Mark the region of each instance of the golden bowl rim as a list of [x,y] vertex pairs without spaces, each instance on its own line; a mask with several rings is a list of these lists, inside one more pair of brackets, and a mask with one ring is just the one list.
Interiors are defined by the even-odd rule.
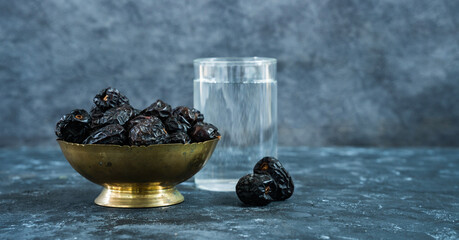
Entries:
[[221,139],[219,138],[216,138],[201,142],[185,143],[187,144],[177,143],[158,144],[146,145],[148,146],[143,145],[139,146],[135,145],[126,145],[106,144],[83,144],[70,142],[60,139],[56,139],[57,142],[61,142],[70,145],[82,147],[94,146],[97,147],[112,147],[110,148],[117,147],[130,149],[149,148],[155,148],[169,146],[187,146],[203,144],[214,141],[218,141]]

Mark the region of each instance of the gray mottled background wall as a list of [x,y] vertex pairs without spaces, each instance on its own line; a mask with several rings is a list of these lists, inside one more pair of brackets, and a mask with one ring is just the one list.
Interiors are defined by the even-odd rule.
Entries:
[[25,144],[54,144],[54,125],[61,115],[76,107],[90,108],[92,95],[108,85],[118,88],[129,97],[134,106],[143,107],[160,97],[175,106],[181,104],[192,105],[193,58],[224,56],[264,56],[278,58],[279,110],[279,142],[283,145],[312,145],[416,146],[420,145],[459,146],[459,1],[403,0],[359,1],[337,0],[294,1],[290,0],[188,1],[93,1],[71,0],[18,1],[0,0],[0,95],[1,133],[0,146],[15,146]]

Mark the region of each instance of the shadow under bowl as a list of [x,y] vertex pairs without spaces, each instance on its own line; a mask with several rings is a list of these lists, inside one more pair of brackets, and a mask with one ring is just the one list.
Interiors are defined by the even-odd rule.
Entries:
[[57,140],[65,157],[73,168],[85,178],[104,187],[101,193],[95,200],[96,204],[109,207],[130,208],[159,207],[177,204],[184,201],[184,196],[174,187],[178,184],[187,180],[201,170],[211,156],[217,144],[219,139],[214,139],[203,142],[186,144],[165,144],[145,146],[128,146],[93,144],[78,144]]

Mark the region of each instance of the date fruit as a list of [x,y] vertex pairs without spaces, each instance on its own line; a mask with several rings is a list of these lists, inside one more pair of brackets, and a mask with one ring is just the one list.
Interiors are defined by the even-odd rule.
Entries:
[[189,124],[193,125],[199,122],[203,122],[204,120],[204,116],[201,112],[196,109],[192,108],[191,109],[187,107],[183,106],[177,106],[173,111],[173,115],[176,116],[180,116],[184,118]]
[[112,124],[101,128],[97,130],[92,133],[84,140],[83,144],[106,144],[121,145],[125,145],[126,141],[126,131],[121,125],[117,124]]
[[109,87],[109,88],[104,89],[95,96],[93,100],[94,104],[102,111],[105,111],[111,108],[117,107],[125,104],[129,104],[129,102],[128,98],[120,93],[120,91],[114,88]]
[[176,143],[188,144],[194,142],[201,142],[221,137],[216,126],[203,122],[204,116],[201,112],[194,108],[190,108],[183,106],[179,106],[174,109],[167,103],[159,99],[143,110],[139,110],[131,106],[127,97],[120,93],[120,91],[114,88],[108,87],[100,91],[93,99],[94,104],[89,113],[82,109],[77,109],[68,114],[64,115],[58,122],[56,126],[55,133],[58,138],[70,142],[92,144],[142,145]]
[[58,121],[56,125],[55,132],[58,138],[69,142],[80,143],[86,138],[89,133],[91,128],[90,126],[91,118],[88,112],[82,109],[76,109],[67,114],[66,114]]
[[140,114],[148,116],[154,116],[159,118],[163,120],[171,116],[172,114],[172,109],[170,105],[166,103],[161,100],[158,100],[152,104],[141,112]]
[[158,118],[153,116],[149,116],[139,115],[129,121],[125,126],[125,128],[129,130],[134,126],[139,123],[143,120],[145,119],[149,119],[155,122],[155,124],[162,124],[161,120]]
[[163,121],[166,128],[166,130],[170,133],[172,133],[180,131],[186,133],[191,127],[191,126],[183,117],[179,116],[172,116]]
[[142,119],[137,121],[139,122],[131,128],[129,132],[129,141],[130,145],[135,145],[139,146],[144,145],[160,144],[167,143],[169,139],[169,137],[162,123],[160,121],[159,123],[153,119]]
[[182,144],[190,143],[190,139],[188,135],[184,132],[179,132],[181,131],[169,134],[169,143],[184,143]]
[[[265,205],[272,201],[282,201],[291,197],[294,190],[293,182],[291,176],[277,159],[273,157],[264,157],[255,164],[253,171],[255,173],[244,176],[240,179],[236,186],[236,191],[237,195],[241,201],[247,204],[260,206]],[[268,196],[261,196],[261,186],[269,186],[269,191],[264,191]],[[273,185],[261,185],[262,180],[271,184],[270,179]]]
[[249,205],[258,206],[263,206],[269,204],[273,199],[271,195],[276,192],[277,186],[273,179],[269,175],[265,174],[248,174],[239,180],[236,186],[236,192],[239,199],[244,203]]
[[118,124],[123,125],[127,123],[135,114],[135,112],[134,108],[129,105],[125,104],[118,107],[112,108],[104,112],[99,118],[93,117],[92,122],[92,126],[98,128],[99,128],[106,125],[113,124]]
[[269,174],[274,180],[278,186],[277,190],[273,196],[273,199],[277,201],[282,201],[287,199],[291,197],[294,191],[294,185],[292,179],[290,175],[283,166],[276,158],[272,157],[264,157],[255,164],[253,171],[257,174]]
[[189,134],[193,142],[201,142],[220,137],[220,134],[215,126],[209,123],[199,122],[198,122],[190,129]]

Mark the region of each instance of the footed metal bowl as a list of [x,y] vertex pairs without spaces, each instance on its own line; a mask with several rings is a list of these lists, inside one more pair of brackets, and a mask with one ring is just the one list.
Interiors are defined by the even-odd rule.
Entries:
[[126,146],[70,143],[61,140],[57,140],[65,157],[74,169],[84,177],[91,181],[104,187],[101,193],[95,200],[96,204],[109,207],[130,208],[159,207],[177,204],[184,201],[184,197],[174,186],[192,177],[204,166],[214,151],[219,139],[213,139],[208,141],[188,144],[165,144],[145,146]]

